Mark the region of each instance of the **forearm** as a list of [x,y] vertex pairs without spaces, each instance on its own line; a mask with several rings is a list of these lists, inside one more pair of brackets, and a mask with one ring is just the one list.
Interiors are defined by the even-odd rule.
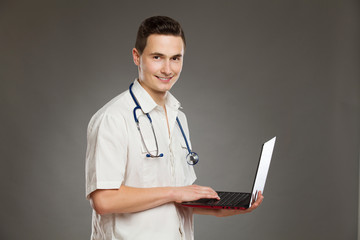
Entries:
[[123,185],[118,189],[97,190],[91,195],[93,207],[99,214],[118,213],[124,213],[137,212],[145,210],[159,206],[174,201],[174,189],[170,187],[144,188],[138,188],[130,187]]
[[166,187],[144,188],[135,188],[122,185],[119,189],[107,189],[94,191],[91,195],[92,204],[95,211],[100,214],[119,213],[126,213],[137,212],[149,209],[171,202],[175,202],[180,203],[184,201],[191,201],[203,198],[219,198],[216,192],[212,188],[196,185],[192,185],[181,187]]

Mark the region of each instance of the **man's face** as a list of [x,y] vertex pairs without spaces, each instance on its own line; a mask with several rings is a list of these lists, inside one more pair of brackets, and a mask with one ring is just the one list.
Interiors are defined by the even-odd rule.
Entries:
[[139,75],[139,82],[144,88],[153,98],[159,96],[164,96],[165,93],[171,89],[179,77],[182,69],[184,50],[184,44],[182,39],[180,36],[164,35],[153,34],[148,37],[147,42],[142,54],[140,55],[136,48],[133,49],[133,58],[135,63],[138,67]]

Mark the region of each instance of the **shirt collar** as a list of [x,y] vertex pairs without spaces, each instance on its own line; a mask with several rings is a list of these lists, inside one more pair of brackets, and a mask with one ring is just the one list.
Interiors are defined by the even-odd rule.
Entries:
[[[132,89],[133,92],[136,98],[144,113],[148,113],[158,106],[157,104],[147,92],[140,84],[138,80],[139,79],[135,79]],[[169,92],[166,93],[166,98],[165,103],[166,107],[169,107],[175,110],[177,110],[182,107],[181,106],[180,102]]]
[[169,92],[167,92],[166,97],[166,103],[165,103],[167,107],[169,107],[175,110],[182,109],[180,102]]

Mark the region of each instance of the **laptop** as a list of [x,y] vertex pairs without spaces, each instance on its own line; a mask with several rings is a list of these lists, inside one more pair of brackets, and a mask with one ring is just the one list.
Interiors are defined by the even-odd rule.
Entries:
[[194,201],[182,202],[181,205],[188,207],[210,208],[217,209],[246,209],[250,207],[256,200],[258,192],[260,191],[263,193],[266,180],[276,139],[276,137],[274,137],[263,144],[262,147],[259,161],[256,174],[251,193],[241,192],[230,192],[216,191],[220,198],[220,200],[214,199],[201,199]]

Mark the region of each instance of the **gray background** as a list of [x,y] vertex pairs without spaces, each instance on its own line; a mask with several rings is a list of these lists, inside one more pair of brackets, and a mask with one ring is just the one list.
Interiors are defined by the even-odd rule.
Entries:
[[138,26],[144,18],[154,15],[168,15],[180,21],[184,27],[188,43],[182,77],[171,92],[181,101],[188,118],[194,150],[200,154],[201,161],[196,167],[198,184],[209,185],[218,190],[250,191],[261,144],[276,134],[278,138],[268,178],[263,205],[253,213],[226,218],[195,216],[196,239],[356,239],[358,217],[359,131],[359,1],[290,1],[286,0],[230,1],[138,1],[0,1],[0,97],[1,114],[0,135],[1,165],[0,169],[1,209],[0,239],[90,239],[91,208],[85,198],[84,163],[86,144],[86,130],[89,119],[103,104],[127,88],[138,74],[130,56]]

